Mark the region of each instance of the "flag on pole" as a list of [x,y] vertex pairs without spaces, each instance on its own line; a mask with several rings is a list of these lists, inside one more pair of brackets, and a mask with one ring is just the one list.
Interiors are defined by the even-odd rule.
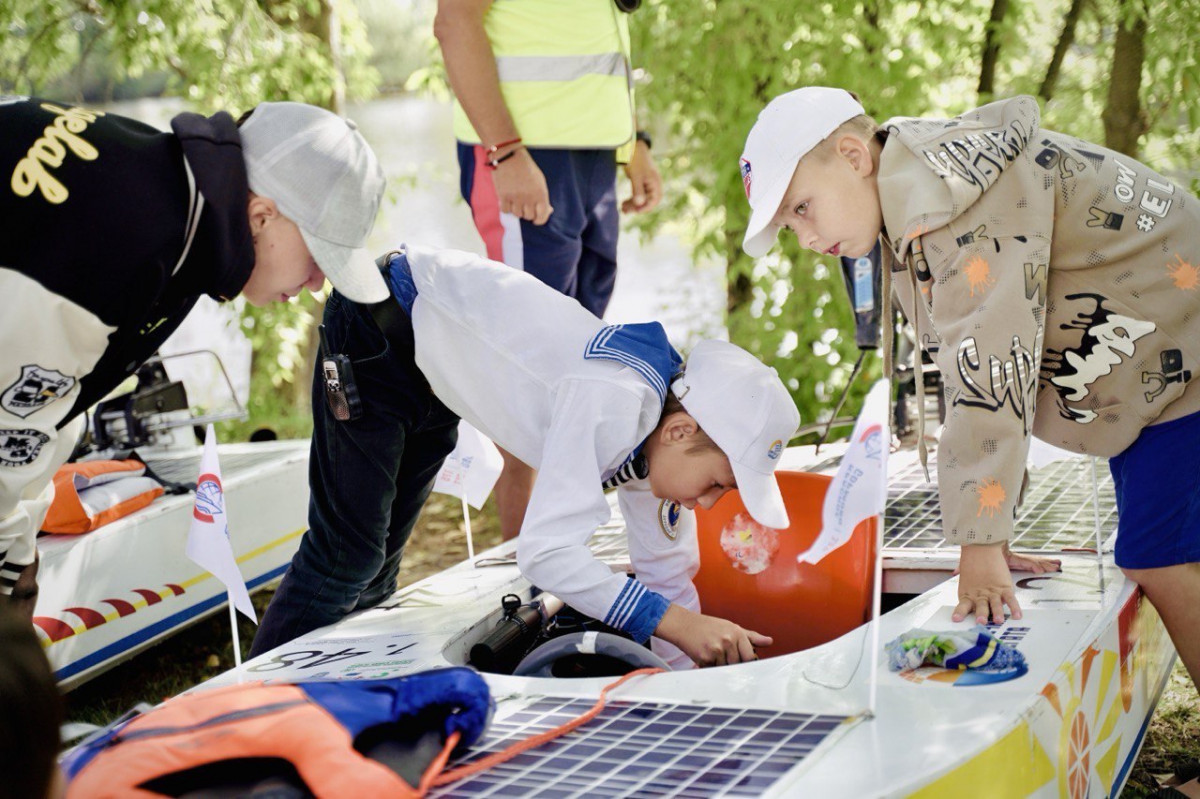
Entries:
[[210,572],[225,585],[232,602],[244,615],[257,623],[256,614],[232,548],[225,506],[214,427],[211,423],[207,426],[206,436],[195,494],[195,503],[186,546],[186,555],[193,561]]
[[455,448],[447,457],[435,481],[433,491],[458,497],[477,510],[482,507],[497,481],[503,466],[502,456],[494,443],[466,421],[461,419],[458,429],[458,440]]
[[887,485],[887,460],[891,437],[889,420],[890,390],[886,380],[880,380],[870,390],[854,427],[850,444],[824,499],[822,530],[809,550],[798,556],[798,562],[816,564],[826,555],[849,541],[856,526],[865,519],[882,514],[885,508]]

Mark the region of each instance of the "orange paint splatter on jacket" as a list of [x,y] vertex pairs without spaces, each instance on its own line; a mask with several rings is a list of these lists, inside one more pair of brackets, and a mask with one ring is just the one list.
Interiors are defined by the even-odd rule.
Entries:
[[1168,264],[1168,272],[1177,288],[1185,290],[1195,290],[1200,284],[1200,266],[1186,262],[1176,253],[1177,264]]
[[990,478],[983,481],[976,489],[978,495],[979,507],[977,517],[982,516],[985,511],[993,518],[1006,498],[1006,493],[999,482]]
[[971,296],[975,297],[977,287],[981,293],[996,282],[990,274],[990,267],[987,261],[978,255],[969,259],[965,267],[964,271],[970,283]]

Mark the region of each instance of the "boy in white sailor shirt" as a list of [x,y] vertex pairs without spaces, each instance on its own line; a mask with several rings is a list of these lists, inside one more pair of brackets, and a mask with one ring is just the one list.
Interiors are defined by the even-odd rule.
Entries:
[[[654,635],[656,650],[675,667],[743,662],[772,639],[723,619],[702,615],[691,579],[699,565],[692,507],[709,507],[736,486],[753,518],[769,527],[787,527],[787,516],[774,472],[781,451],[798,427],[800,415],[777,374],[747,352],[724,341],[703,341],[694,348],[685,368],[659,324],[607,326],[572,300],[527,275],[471,254],[411,247],[390,256],[385,273],[396,301],[385,301],[388,312],[401,311],[403,324],[390,326],[387,339],[372,317],[372,308],[333,294],[324,312],[326,352],[348,356],[360,400],[352,418],[339,422],[325,402],[326,384],[319,373],[314,380],[310,528],[266,613],[252,648],[256,655],[361,608],[375,606],[394,591],[402,549],[443,460],[454,446],[459,415],[539,472],[518,542],[518,566],[532,583],[642,642]],[[637,578],[614,572],[591,554],[586,542],[610,514],[603,488],[616,486],[628,530],[630,556]]]

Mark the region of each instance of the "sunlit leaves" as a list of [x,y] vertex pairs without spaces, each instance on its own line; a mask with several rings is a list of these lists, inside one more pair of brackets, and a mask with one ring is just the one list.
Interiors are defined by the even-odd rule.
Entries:
[[[169,91],[187,97],[198,110],[244,110],[265,99],[288,99],[328,105],[337,77],[327,43],[314,31],[312,21],[322,13],[320,0],[266,0],[261,4],[244,0],[205,0],[181,3],[174,0],[101,1],[43,0],[6,0],[0,8],[0,60],[0,91],[38,94],[50,86],[77,96],[79,89],[70,85],[72,76],[100,67],[111,71],[115,80],[166,71],[169,76]],[[349,97],[370,96],[377,79],[367,63],[369,53],[364,28],[352,2],[337,2],[341,41],[341,64]]]

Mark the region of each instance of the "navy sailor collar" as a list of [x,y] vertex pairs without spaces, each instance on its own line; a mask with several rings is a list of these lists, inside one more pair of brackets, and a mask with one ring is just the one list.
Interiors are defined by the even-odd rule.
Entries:
[[602,328],[587,344],[584,354],[585,359],[603,359],[616,361],[637,371],[657,393],[660,401],[665,403],[666,393],[672,380],[682,367],[683,359],[671,345],[661,324],[656,322],[622,325],[612,325]]
[[[683,360],[669,342],[661,324],[653,322],[624,325],[605,326],[589,341],[584,353],[585,359],[611,360],[634,369],[656,392],[661,403],[665,403],[666,393],[671,382],[682,366]],[[637,445],[617,469],[603,477],[603,488],[607,490],[634,479],[645,479],[648,475],[647,463],[642,453],[645,441]]]

